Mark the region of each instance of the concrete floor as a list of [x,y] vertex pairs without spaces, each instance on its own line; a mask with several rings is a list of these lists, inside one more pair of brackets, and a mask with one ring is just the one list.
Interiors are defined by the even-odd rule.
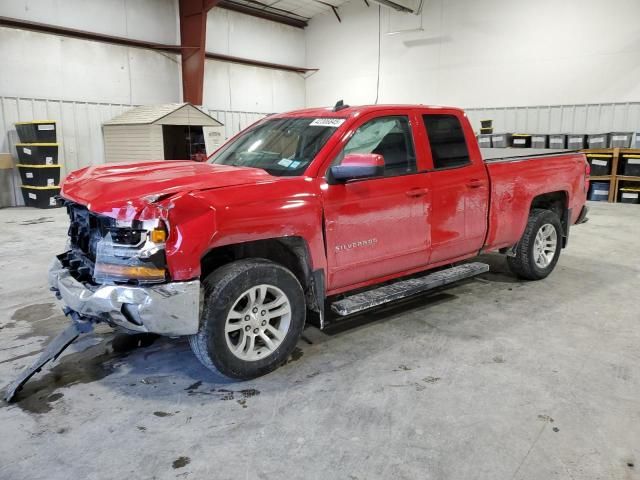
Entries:
[[[375,479],[640,479],[640,206],[592,204],[591,222],[576,228],[555,272],[545,281],[524,284],[509,276],[501,256],[485,256],[493,272],[442,293],[424,296],[383,311],[366,314],[324,334],[310,327],[289,364],[262,379],[237,384],[218,380],[198,363],[184,340],[163,340],[125,354],[112,352],[113,335],[107,328],[71,347],[53,368],[38,375],[22,392],[17,403],[0,407],[0,479],[235,479]],[[66,323],[46,286],[46,270],[51,257],[63,248],[67,221],[62,210],[44,211],[24,209],[0,209],[0,384],[8,383]]]

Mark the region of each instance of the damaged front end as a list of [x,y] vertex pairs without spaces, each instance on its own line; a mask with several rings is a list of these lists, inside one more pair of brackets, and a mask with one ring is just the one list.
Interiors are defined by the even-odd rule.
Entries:
[[69,248],[54,261],[49,273],[49,284],[66,306],[83,317],[102,322],[131,331],[174,336],[195,334],[198,330],[200,285],[199,280],[172,282],[166,265],[165,246],[167,238],[167,229],[162,219],[132,220],[118,220],[91,212],[84,207],[67,201],[71,223],[69,231]]
[[82,334],[90,332],[94,324],[103,322],[125,331],[152,333],[168,336],[191,335],[197,333],[199,324],[200,292],[200,280],[182,281],[171,281],[166,262],[165,248],[168,232],[163,220],[156,218],[147,219],[120,220],[91,212],[85,206],[65,201],[70,218],[69,241],[65,252],[55,258],[49,271],[49,284],[56,297],[63,302],[65,313],[72,319],[72,324],[49,344],[35,363],[21,374],[5,391],[5,400],[10,401],[26,381],[50,361],[55,359]]

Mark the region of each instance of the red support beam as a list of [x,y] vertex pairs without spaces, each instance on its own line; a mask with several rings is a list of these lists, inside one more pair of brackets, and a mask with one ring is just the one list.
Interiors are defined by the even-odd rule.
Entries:
[[206,28],[207,12],[221,0],[179,0],[180,27],[182,68],[183,101],[192,103],[196,105],[203,105],[203,94],[206,36]]

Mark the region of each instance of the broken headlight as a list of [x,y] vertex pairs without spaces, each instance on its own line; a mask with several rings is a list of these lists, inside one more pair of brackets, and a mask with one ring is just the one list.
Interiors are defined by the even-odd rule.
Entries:
[[167,230],[165,224],[161,221],[156,220],[142,222],[142,228],[135,229],[127,226],[117,226],[109,228],[106,234],[97,244],[93,280],[98,283],[119,283],[123,282],[150,283],[160,283],[167,280],[165,249],[165,244],[167,237]]

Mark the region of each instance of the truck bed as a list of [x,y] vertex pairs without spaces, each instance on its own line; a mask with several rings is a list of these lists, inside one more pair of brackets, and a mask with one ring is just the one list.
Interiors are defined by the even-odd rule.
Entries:
[[[533,200],[539,195],[554,192],[568,200],[567,208],[570,212],[569,224],[573,224],[577,219],[586,196],[585,179],[585,158],[583,153],[571,150],[511,149],[480,149],[491,183],[489,221],[489,230],[486,240],[485,250],[497,249],[513,245],[520,239],[525,227]],[[537,159],[541,161],[528,161]]]
[[577,152],[576,150],[556,149],[508,148],[481,148],[480,150],[485,163],[501,161],[519,160],[525,158],[532,158],[544,156],[553,156],[561,154],[573,153]]

